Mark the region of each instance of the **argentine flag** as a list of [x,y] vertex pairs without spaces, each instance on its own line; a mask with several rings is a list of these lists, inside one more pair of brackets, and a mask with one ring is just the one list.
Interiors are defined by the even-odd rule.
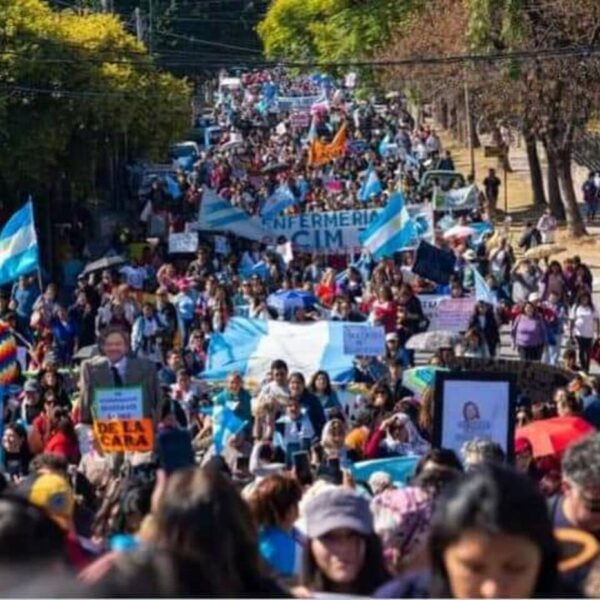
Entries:
[[11,217],[0,232],[0,285],[16,280],[22,275],[28,274],[39,269],[39,250],[34,221],[33,206],[30,199],[24,206]]
[[265,219],[270,219],[278,215],[290,206],[296,203],[296,199],[288,184],[281,184],[274,192],[271,196],[267,198],[261,212],[261,217]]
[[240,237],[257,241],[261,241],[271,237],[271,233],[262,226],[259,220],[253,219],[243,210],[233,206],[227,201],[219,196],[213,191],[204,187],[198,220],[198,230],[203,231],[221,231],[230,232]]
[[279,358],[285,361],[290,372],[299,371],[309,378],[317,371],[325,369],[334,382],[351,382],[353,374],[353,356],[345,351],[344,330],[350,326],[355,331],[359,328],[364,328],[365,335],[373,329],[366,323],[349,323],[325,320],[307,324],[302,324],[279,321],[234,317],[228,321],[225,331],[212,333],[209,345],[206,369],[202,374],[202,379],[210,381],[223,381],[231,371],[237,371],[250,382],[260,383],[268,372],[272,361]]
[[418,235],[416,224],[410,217],[404,202],[404,197],[400,192],[396,192],[391,197],[386,207],[378,215],[368,228],[359,236],[364,249],[368,250],[376,260],[390,256],[409,245]]
[[371,162],[369,166],[362,185],[358,195],[358,199],[363,202],[368,201],[371,196],[380,194],[383,189],[378,176]]
[[475,287],[475,296],[477,301],[482,301],[494,306],[497,304],[497,294],[491,290],[484,278],[481,274],[477,268],[473,268],[474,279]]

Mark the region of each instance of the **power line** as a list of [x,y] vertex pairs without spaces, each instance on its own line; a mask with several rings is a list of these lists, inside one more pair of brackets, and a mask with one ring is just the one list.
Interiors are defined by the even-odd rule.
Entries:
[[[201,52],[185,54],[178,51],[161,51],[154,55],[134,51],[133,56],[160,59],[162,65],[166,64],[184,66],[231,65],[236,64],[242,66],[267,68],[277,66],[301,68],[327,67],[331,68],[384,67],[430,65],[443,65],[465,63],[495,62],[510,60],[525,60],[529,59],[546,60],[575,57],[586,59],[600,54],[600,45],[567,48],[529,50],[487,54],[467,54],[444,56],[418,57],[390,60],[347,61],[329,62],[315,60],[311,61],[267,60],[246,55],[213,57],[216,55]],[[0,55],[12,55],[19,56],[26,61],[70,64],[78,62],[99,63],[132,64],[127,58],[95,58],[101,52],[89,57],[38,57],[32,57],[29,50],[21,52],[0,49]]]
[[258,49],[238,46],[196,38],[191,36],[185,36],[177,34],[173,34],[162,30],[157,30],[157,33],[163,36],[178,39],[192,43],[208,45],[222,48],[239,50],[262,55],[262,51]]

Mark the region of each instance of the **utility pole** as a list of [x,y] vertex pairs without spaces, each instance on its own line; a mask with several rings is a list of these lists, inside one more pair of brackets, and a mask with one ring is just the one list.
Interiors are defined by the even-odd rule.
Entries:
[[136,7],[134,11],[136,31],[136,37],[139,42],[143,42],[143,37],[144,31],[140,7]]
[[465,75],[464,86],[465,108],[467,127],[467,132],[470,156],[471,174],[475,180],[476,173],[475,170],[475,157],[473,139],[473,125],[470,104],[470,94],[467,80]]

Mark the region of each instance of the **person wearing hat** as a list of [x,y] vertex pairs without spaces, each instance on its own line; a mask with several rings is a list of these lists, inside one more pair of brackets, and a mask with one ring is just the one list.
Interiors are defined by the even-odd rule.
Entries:
[[375,532],[368,501],[351,490],[343,487],[332,487],[323,490],[303,505],[303,514],[306,525],[306,534],[308,539],[302,576],[302,584],[311,592],[320,592],[352,595],[371,596],[375,590],[389,578],[384,566],[381,542]]
[[462,268],[462,287],[466,289],[473,289],[475,285],[475,279],[474,270],[478,268],[476,264],[477,258],[476,252],[473,249],[469,248],[461,255],[464,262]]
[[75,497],[69,482],[61,475],[54,473],[44,473],[28,477],[22,481],[16,489],[16,495],[24,497],[30,502],[44,510],[49,517],[65,532],[67,548],[68,562],[77,570],[81,570],[91,563],[94,556],[90,543],[86,549],[76,534],[74,523]]
[[36,380],[30,379],[25,382],[23,389],[23,397],[20,406],[12,409],[11,421],[21,421],[23,425],[29,429],[32,425],[34,421],[43,411],[43,404],[41,401],[41,391],[39,383]]

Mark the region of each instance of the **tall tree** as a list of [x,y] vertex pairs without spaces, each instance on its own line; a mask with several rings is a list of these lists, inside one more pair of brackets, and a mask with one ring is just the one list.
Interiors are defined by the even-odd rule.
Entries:
[[549,59],[540,55],[551,51],[557,53],[571,50],[578,47],[584,49],[597,43],[600,36],[600,4],[595,0],[580,0],[573,2],[562,0],[468,0],[470,12],[469,38],[474,48],[481,50],[488,49],[496,51],[527,51],[541,54],[513,65],[518,74],[509,89],[516,89],[522,101],[522,109],[538,138],[543,140],[550,160],[555,167],[569,230],[576,237],[587,233],[578,207],[571,172],[574,135],[583,129],[589,120],[597,98],[600,79],[600,60],[594,56],[559,56]]
[[36,192],[45,197],[56,181],[66,181],[84,194],[92,191],[98,174],[106,163],[114,157],[141,154],[156,158],[164,153],[169,143],[184,133],[190,122],[190,90],[186,82],[158,70],[143,45],[127,32],[118,17],[108,14],[78,14],[71,10],[55,12],[40,0],[5,0],[0,7],[0,87],[4,92],[0,106],[0,135],[4,141],[0,148],[0,185],[4,193],[14,197],[20,192]]

